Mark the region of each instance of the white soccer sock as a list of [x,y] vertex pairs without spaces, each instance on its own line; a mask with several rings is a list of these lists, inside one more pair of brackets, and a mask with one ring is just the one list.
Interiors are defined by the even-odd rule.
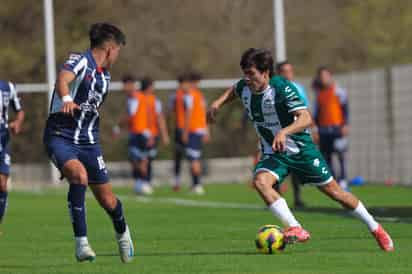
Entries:
[[88,240],[89,239],[85,236],[81,237],[75,237],[76,245],[76,246],[80,246],[89,245]]
[[288,227],[301,227],[300,223],[297,221],[293,214],[290,210],[284,198],[279,198],[279,199],[272,203],[269,207],[270,210],[283,224],[284,225]]
[[375,220],[373,216],[369,214],[369,213],[362,203],[363,202],[359,201],[358,205],[352,212],[353,215],[359,219],[368,226],[369,230],[371,231],[375,231],[378,227],[379,225]]

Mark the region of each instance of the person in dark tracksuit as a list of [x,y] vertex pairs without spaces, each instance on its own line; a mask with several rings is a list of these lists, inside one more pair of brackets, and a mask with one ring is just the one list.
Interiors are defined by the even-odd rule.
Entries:
[[[317,126],[319,143],[320,149],[332,171],[336,176],[341,187],[348,190],[346,167],[346,154],[348,143],[347,138],[349,131],[348,125],[349,117],[348,99],[346,90],[337,85],[333,78],[332,72],[326,67],[320,67],[313,82],[313,87],[316,93],[316,97],[314,105],[314,118]],[[339,161],[339,174],[337,174],[336,168],[333,164],[332,157],[335,153]]]

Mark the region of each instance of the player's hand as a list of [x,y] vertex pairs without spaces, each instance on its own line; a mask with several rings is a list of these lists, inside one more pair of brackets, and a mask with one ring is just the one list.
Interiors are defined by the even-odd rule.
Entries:
[[149,147],[149,148],[154,146],[155,142],[155,138],[152,136],[148,138],[147,145],[145,146]]
[[218,107],[213,105],[214,104],[212,104],[207,111],[207,123],[211,124],[215,123],[218,110]]
[[344,125],[341,129],[341,133],[342,137],[345,137],[349,135],[349,129],[348,125]]
[[189,133],[187,132],[183,132],[182,137],[182,142],[185,144],[187,144],[189,140]]
[[210,134],[208,133],[206,133],[203,137],[202,139],[203,143],[207,143],[206,144],[210,142]]
[[286,148],[286,139],[287,137],[285,133],[281,130],[280,130],[275,137],[272,146],[272,148],[274,152],[284,152]]
[[14,122],[9,123],[9,128],[12,134],[15,135],[19,134],[21,132],[22,124],[23,123],[16,121],[12,121]]
[[167,146],[170,144],[170,140],[169,136],[166,136],[162,138],[163,143],[166,147]]
[[63,105],[61,112],[68,115],[74,116],[74,111],[76,110],[80,110],[80,108],[77,104],[72,101],[73,102],[65,102]]

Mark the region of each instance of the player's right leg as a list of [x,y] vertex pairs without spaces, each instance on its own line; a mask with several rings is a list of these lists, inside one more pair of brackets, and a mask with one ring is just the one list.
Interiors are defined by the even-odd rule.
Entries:
[[181,181],[180,177],[181,175],[181,167],[184,154],[184,145],[182,139],[182,133],[181,129],[176,129],[175,132],[175,144],[174,165],[174,171],[175,179],[173,187],[173,191],[177,192],[180,191],[180,187]]
[[194,133],[190,133],[188,142],[186,145],[186,156],[190,163],[190,169],[192,177],[192,186],[191,191],[198,195],[204,195],[205,191],[202,185],[201,180],[202,167],[201,163],[202,149],[202,143],[203,135]]
[[286,228],[285,235],[289,243],[300,242],[304,242],[310,239],[310,234],[302,228],[301,224],[298,222],[288,206],[285,199],[281,197],[279,193],[273,188],[273,184],[281,183],[284,178],[288,174],[287,168],[282,166],[271,159],[269,155],[268,158],[264,158],[256,165],[255,174],[253,181],[253,185],[269,208],[273,215],[279,219]]
[[63,175],[69,181],[69,189],[67,198],[69,211],[71,219],[75,240],[75,256],[78,261],[93,261],[96,255],[89,245],[87,235],[85,196],[88,180],[88,175],[86,170],[82,163],[77,158],[76,146],[63,138],[55,136],[45,135],[45,142],[46,150],[50,158]]
[[143,195],[152,193],[151,187],[147,184],[146,180],[148,168],[148,149],[146,145],[148,139],[141,134],[129,134],[129,143],[128,147],[129,153],[129,159],[132,165],[133,170],[135,178],[134,190],[136,194],[143,194]]
[[[8,195],[7,184],[8,176],[5,175],[0,173],[0,224],[2,223],[5,213],[7,207],[8,199],[7,201]],[[0,233],[1,235],[1,230]]]

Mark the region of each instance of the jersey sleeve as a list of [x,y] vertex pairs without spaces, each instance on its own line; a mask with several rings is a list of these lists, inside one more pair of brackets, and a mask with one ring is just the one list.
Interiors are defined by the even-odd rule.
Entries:
[[280,89],[284,97],[284,101],[286,108],[289,113],[292,112],[302,109],[307,109],[307,105],[305,104],[304,100],[300,94],[299,93],[295,85],[290,82],[286,81],[281,85]]
[[349,108],[347,92],[346,90],[340,87],[337,87],[336,90],[336,95],[338,96],[342,110],[343,115],[345,124],[348,124],[349,120]]
[[139,106],[139,102],[137,98],[128,98],[127,103],[127,109],[129,116],[135,115],[137,111]]
[[87,60],[83,55],[79,54],[71,53],[64,63],[61,68],[61,70],[64,70],[69,71],[73,73],[77,76],[82,71],[86,68],[87,64]]
[[162,107],[163,109],[161,101],[158,99],[156,99],[155,104],[155,108],[156,114],[158,114],[162,113]]
[[20,99],[18,96],[17,91],[14,84],[10,82],[9,81],[10,95],[10,102],[12,107],[15,112],[18,112],[22,110],[22,108],[21,104]]
[[193,96],[192,96],[188,94],[187,93],[184,97],[184,102],[185,108],[190,110],[191,109],[193,108],[193,102],[194,104]]
[[235,91],[235,94],[239,97],[241,97],[242,92],[246,83],[245,82],[242,78],[241,80],[240,80],[236,83],[235,83],[233,87]]

